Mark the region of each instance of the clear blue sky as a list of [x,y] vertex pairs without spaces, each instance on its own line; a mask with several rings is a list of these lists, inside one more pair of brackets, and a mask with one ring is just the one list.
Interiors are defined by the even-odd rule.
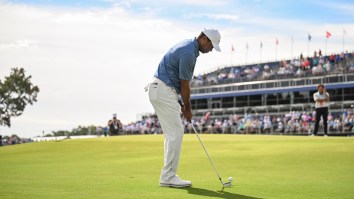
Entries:
[[[86,8],[108,8],[117,5],[122,5],[127,7],[131,12],[140,13],[146,13],[153,10],[153,14],[157,16],[171,19],[180,20],[189,15],[201,13],[210,13],[230,15],[236,15],[242,17],[257,15],[287,19],[307,20],[321,24],[341,22],[342,23],[352,22],[354,19],[354,2],[349,0],[299,0],[295,1],[283,0],[231,0],[209,1],[202,1],[198,0],[193,3],[193,0],[187,1],[180,1],[174,0],[170,1],[158,0],[153,1],[145,0],[87,0],[83,1],[75,0],[11,0],[6,2],[20,3],[32,5]],[[219,19],[214,22],[228,25],[224,19]],[[192,21],[202,21],[202,19],[195,17]]]

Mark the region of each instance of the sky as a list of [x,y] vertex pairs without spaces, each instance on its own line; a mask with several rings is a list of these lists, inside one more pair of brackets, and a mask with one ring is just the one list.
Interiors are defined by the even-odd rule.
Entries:
[[[170,47],[182,40],[195,38],[204,28],[215,28],[221,32],[221,53],[215,51],[200,55],[197,60],[194,75],[202,74],[231,65],[242,65],[298,57],[300,53],[313,55],[313,51],[321,49],[323,53],[338,53],[344,50],[354,51],[354,1],[306,0],[291,1],[277,0],[154,0],[88,0],[84,1],[74,0],[28,0],[0,0],[0,80],[10,74],[11,68],[20,67],[26,69],[26,74],[32,76],[32,82],[40,88],[37,102],[33,105],[28,105],[22,115],[12,119],[12,128],[0,127],[0,134],[5,135],[17,134],[22,137],[31,137],[61,130],[71,130],[77,127],[90,125],[105,126],[113,113],[117,113],[119,119],[125,124],[137,121],[140,115],[154,112],[147,95],[143,89],[152,78],[162,57]],[[330,32],[332,36],[326,40],[326,31]],[[307,41],[310,33],[311,41]],[[231,45],[235,50],[231,52]],[[262,41],[263,47],[259,48]]]

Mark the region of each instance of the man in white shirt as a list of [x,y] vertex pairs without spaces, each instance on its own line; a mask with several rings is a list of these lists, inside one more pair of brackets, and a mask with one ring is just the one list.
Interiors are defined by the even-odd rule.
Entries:
[[318,92],[314,93],[313,96],[315,103],[316,114],[316,118],[315,127],[312,135],[317,135],[320,119],[321,121],[321,116],[322,116],[324,128],[324,135],[327,136],[327,119],[328,115],[329,99],[329,94],[327,93],[325,88],[323,84],[319,84],[317,88],[318,90]]

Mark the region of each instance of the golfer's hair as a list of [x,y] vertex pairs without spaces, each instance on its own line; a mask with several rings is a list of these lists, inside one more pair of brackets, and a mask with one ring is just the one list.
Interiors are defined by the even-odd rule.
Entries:
[[210,40],[202,31],[197,38],[198,39],[200,39],[205,36],[205,38],[206,36],[209,42]]
[[321,88],[319,87],[325,88],[324,84],[318,84],[317,89]]

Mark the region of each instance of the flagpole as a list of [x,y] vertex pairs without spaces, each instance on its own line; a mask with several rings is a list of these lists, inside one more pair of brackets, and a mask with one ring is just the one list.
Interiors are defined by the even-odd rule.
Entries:
[[294,44],[293,36],[291,36],[291,59],[293,59],[293,42]]
[[260,65],[262,62],[262,42],[260,42]]
[[327,41],[328,37],[326,35],[325,42],[325,56],[327,56]]
[[248,49],[248,43],[246,44],[246,48],[245,61],[245,65],[247,65]]
[[231,66],[233,66],[233,54],[234,48],[232,44],[231,49]]
[[278,40],[276,39],[275,53],[275,61],[277,61],[277,50],[278,44]]
[[344,42],[345,44],[344,39],[344,31],[345,31],[343,27],[343,34],[342,41],[343,49],[343,53],[345,52],[345,48],[344,45],[345,47]]
[[331,35],[331,33],[327,31],[326,32],[325,45],[325,53],[327,56],[327,41],[328,39]]
[[306,47],[308,47],[307,52],[308,50],[308,57],[310,57],[310,53],[309,55],[310,50],[311,36],[308,32],[308,40],[307,38],[308,43],[307,41],[308,46]]

